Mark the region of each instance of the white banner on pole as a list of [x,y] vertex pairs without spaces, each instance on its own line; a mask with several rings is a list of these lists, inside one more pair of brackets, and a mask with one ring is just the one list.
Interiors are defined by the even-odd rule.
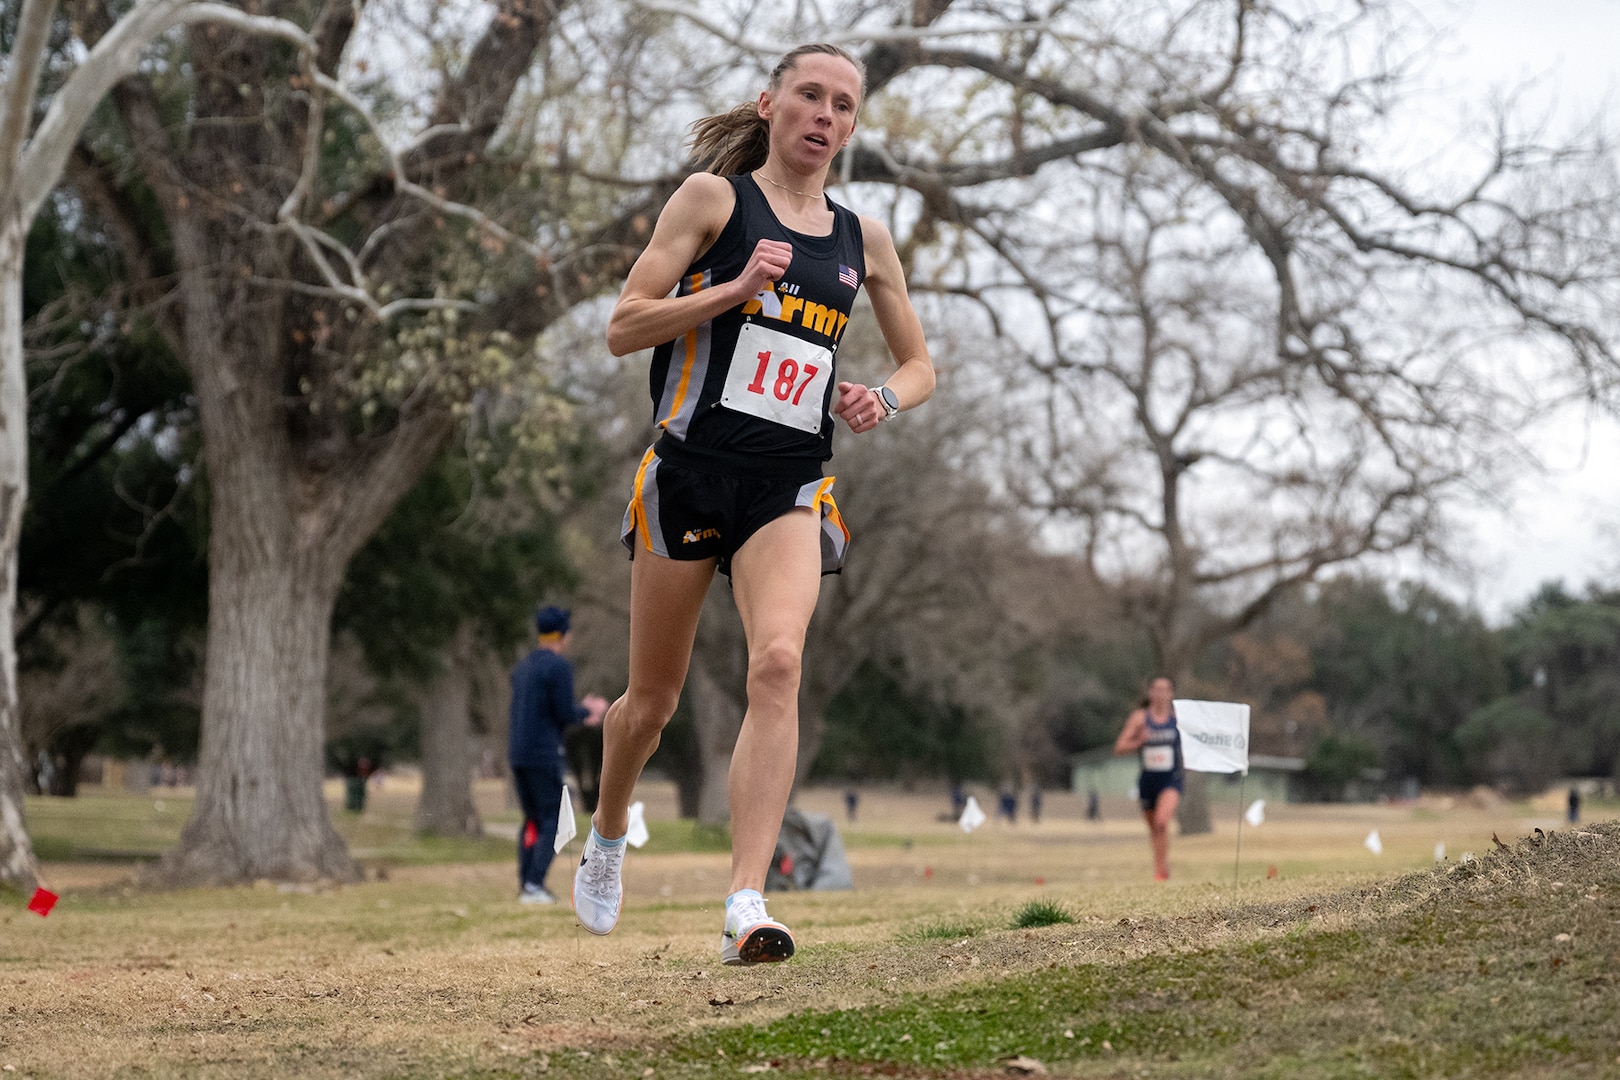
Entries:
[[565,783],[562,790],[557,829],[554,841],[554,853],[559,853],[577,833],[574,813],[569,790]]
[[1183,763],[1186,770],[1215,773],[1246,773],[1248,769],[1250,707],[1246,704],[1176,699],[1173,705],[1182,744]]
[[1379,833],[1376,829],[1371,831],[1364,841],[1364,845],[1369,851],[1375,855],[1382,855],[1383,847]]
[[1253,827],[1259,827],[1264,821],[1265,799],[1256,799],[1251,803],[1244,816],[1246,821]]

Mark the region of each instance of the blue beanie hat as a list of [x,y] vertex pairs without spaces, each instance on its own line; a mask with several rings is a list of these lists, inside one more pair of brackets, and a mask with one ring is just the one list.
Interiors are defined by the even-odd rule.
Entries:
[[536,629],[540,634],[561,633],[567,633],[570,625],[570,611],[554,606],[547,606],[537,612],[534,620]]

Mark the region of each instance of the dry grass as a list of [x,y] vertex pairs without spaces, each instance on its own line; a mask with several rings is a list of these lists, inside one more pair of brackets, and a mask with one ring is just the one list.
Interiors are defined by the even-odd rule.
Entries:
[[[1044,824],[1011,829],[990,825],[970,837],[934,818],[944,799],[873,792],[862,801],[862,821],[844,828],[859,889],[846,894],[792,894],[773,899],[772,912],[796,928],[802,951],[790,964],[742,971],[718,966],[716,949],[728,860],[724,854],[635,852],[627,864],[628,903],[620,929],[604,940],[583,933],[566,910],[517,906],[514,869],[504,861],[393,866],[386,880],[326,891],[284,891],[275,887],[159,893],[134,889],[128,865],[71,863],[45,867],[64,900],[48,920],[9,907],[0,918],[0,1063],[25,1076],[187,1076],[526,1075],[554,1062],[557,1076],[572,1052],[653,1054],[666,1041],[741,1021],[767,1023],[796,1013],[890,1003],[901,993],[971,985],[1052,965],[1115,968],[1146,958],[1263,941],[1295,931],[1310,903],[1312,932],[1358,927],[1417,901],[1371,883],[1430,865],[1437,840],[1455,857],[1554,823],[1526,807],[1269,807],[1265,826],[1244,830],[1242,890],[1232,889],[1233,823],[1209,837],[1178,839],[1173,849],[1174,882],[1154,887],[1141,821],[1118,813],[1100,826],[1081,821],[1072,799],[1049,796]],[[1023,931],[1006,930],[1016,910],[1034,901],[1060,903],[1078,924]],[[832,812],[840,792],[809,792],[806,807]],[[669,816],[671,792],[649,787],[653,816]],[[926,932],[940,926],[982,930],[949,942]],[[1375,857],[1360,844],[1372,827],[1381,831],[1385,854]],[[570,863],[565,851],[551,882],[565,891]],[[381,830],[390,811],[386,801],[367,811]],[[35,803],[32,818],[48,817],[52,808]]]

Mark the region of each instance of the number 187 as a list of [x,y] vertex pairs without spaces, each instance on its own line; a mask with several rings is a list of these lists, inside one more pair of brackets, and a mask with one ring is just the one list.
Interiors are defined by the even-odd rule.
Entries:
[[[803,368],[804,380],[798,383],[800,364],[792,358],[784,358],[779,363],[772,390],[777,400],[788,401],[791,395],[792,405],[798,405],[805,390],[820,370],[812,364],[805,364]],[[767,350],[757,353],[759,363],[754,380],[746,387],[748,392],[764,395],[765,383],[771,361],[771,351]]]

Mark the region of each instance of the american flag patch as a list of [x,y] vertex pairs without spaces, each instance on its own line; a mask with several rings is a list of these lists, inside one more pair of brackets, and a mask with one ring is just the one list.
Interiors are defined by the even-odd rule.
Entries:
[[853,268],[839,263],[838,272],[839,281],[853,289],[859,289],[859,276]]

